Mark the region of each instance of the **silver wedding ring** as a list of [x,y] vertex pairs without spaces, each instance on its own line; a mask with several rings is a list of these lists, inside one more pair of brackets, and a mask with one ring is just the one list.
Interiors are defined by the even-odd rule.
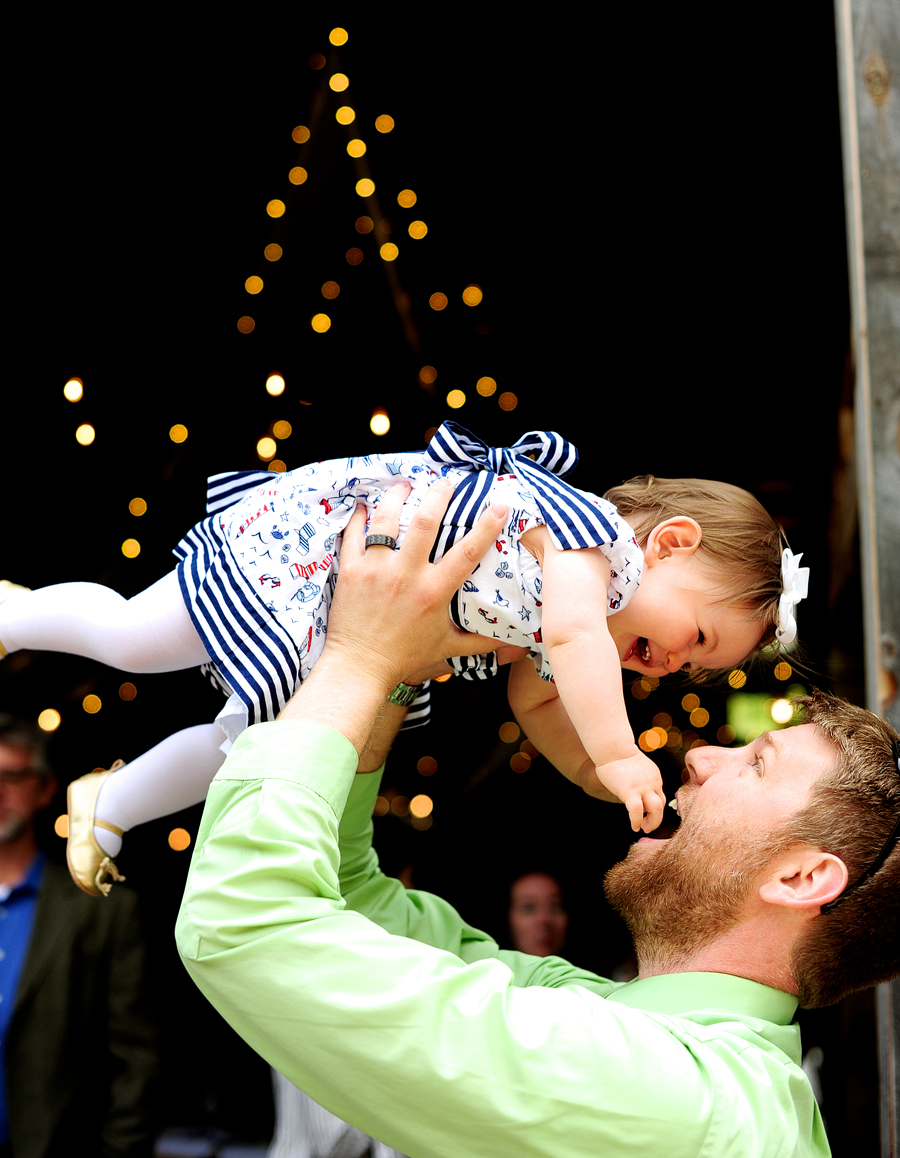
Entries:
[[386,546],[393,550],[397,548],[397,540],[392,536],[380,534],[368,534],[365,539],[365,550],[372,546]]

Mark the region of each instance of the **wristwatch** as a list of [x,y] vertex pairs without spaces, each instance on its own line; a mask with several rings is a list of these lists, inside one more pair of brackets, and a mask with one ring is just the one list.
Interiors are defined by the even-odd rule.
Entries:
[[398,706],[407,706],[415,700],[422,688],[422,685],[411,685],[401,682],[388,694],[388,702]]

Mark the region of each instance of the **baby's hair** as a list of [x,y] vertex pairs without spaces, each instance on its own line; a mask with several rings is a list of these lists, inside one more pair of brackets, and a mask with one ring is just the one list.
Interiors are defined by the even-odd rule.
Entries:
[[729,577],[723,594],[726,601],[748,610],[750,617],[763,623],[763,632],[759,650],[772,642],[778,619],[778,607],[783,588],[781,556],[786,543],[782,529],[750,493],[731,484],[694,478],[668,479],[643,474],[607,491],[605,496],[633,528],[639,544],[643,549],[653,528],[672,517],[689,516],[701,526],[702,536],[698,557],[717,571]]

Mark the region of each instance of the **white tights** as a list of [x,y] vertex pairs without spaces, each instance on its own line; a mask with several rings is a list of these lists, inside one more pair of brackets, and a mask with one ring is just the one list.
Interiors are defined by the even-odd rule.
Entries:
[[[210,658],[194,628],[181,595],[175,570],[129,601],[107,587],[88,583],[65,583],[14,596],[0,604],[0,641],[9,653],[23,648],[61,651],[91,658],[128,672],[153,673],[198,666]],[[204,801],[210,782],[225,758],[219,747],[225,737],[216,724],[208,724],[181,730],[103,781],[95,816],[124,830]],[[94,828],[94,836],[106,854],[116,856],[122,839],[103,828]]]

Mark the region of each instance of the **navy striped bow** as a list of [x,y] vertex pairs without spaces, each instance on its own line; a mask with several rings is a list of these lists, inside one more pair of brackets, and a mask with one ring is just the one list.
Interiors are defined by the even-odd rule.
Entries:
[[[482,440],[454,422],[447,421],[438,429],[425,452],[436,465],[467,466],[476,468],[459,483],[444,520],[446,529],[474,526],[496,474],[515,475],[534,497],[554,543],[559,549],[579,549],[616,541],[618,530],[608,519],[615,516],[612,505],[561,481],[577,464],[578,452],[572,444],[553,431],[529,431],[510,447],[490,447]],[[439,539],[438,554],[442,554],[457,536],[452,534],[445,543]]]

